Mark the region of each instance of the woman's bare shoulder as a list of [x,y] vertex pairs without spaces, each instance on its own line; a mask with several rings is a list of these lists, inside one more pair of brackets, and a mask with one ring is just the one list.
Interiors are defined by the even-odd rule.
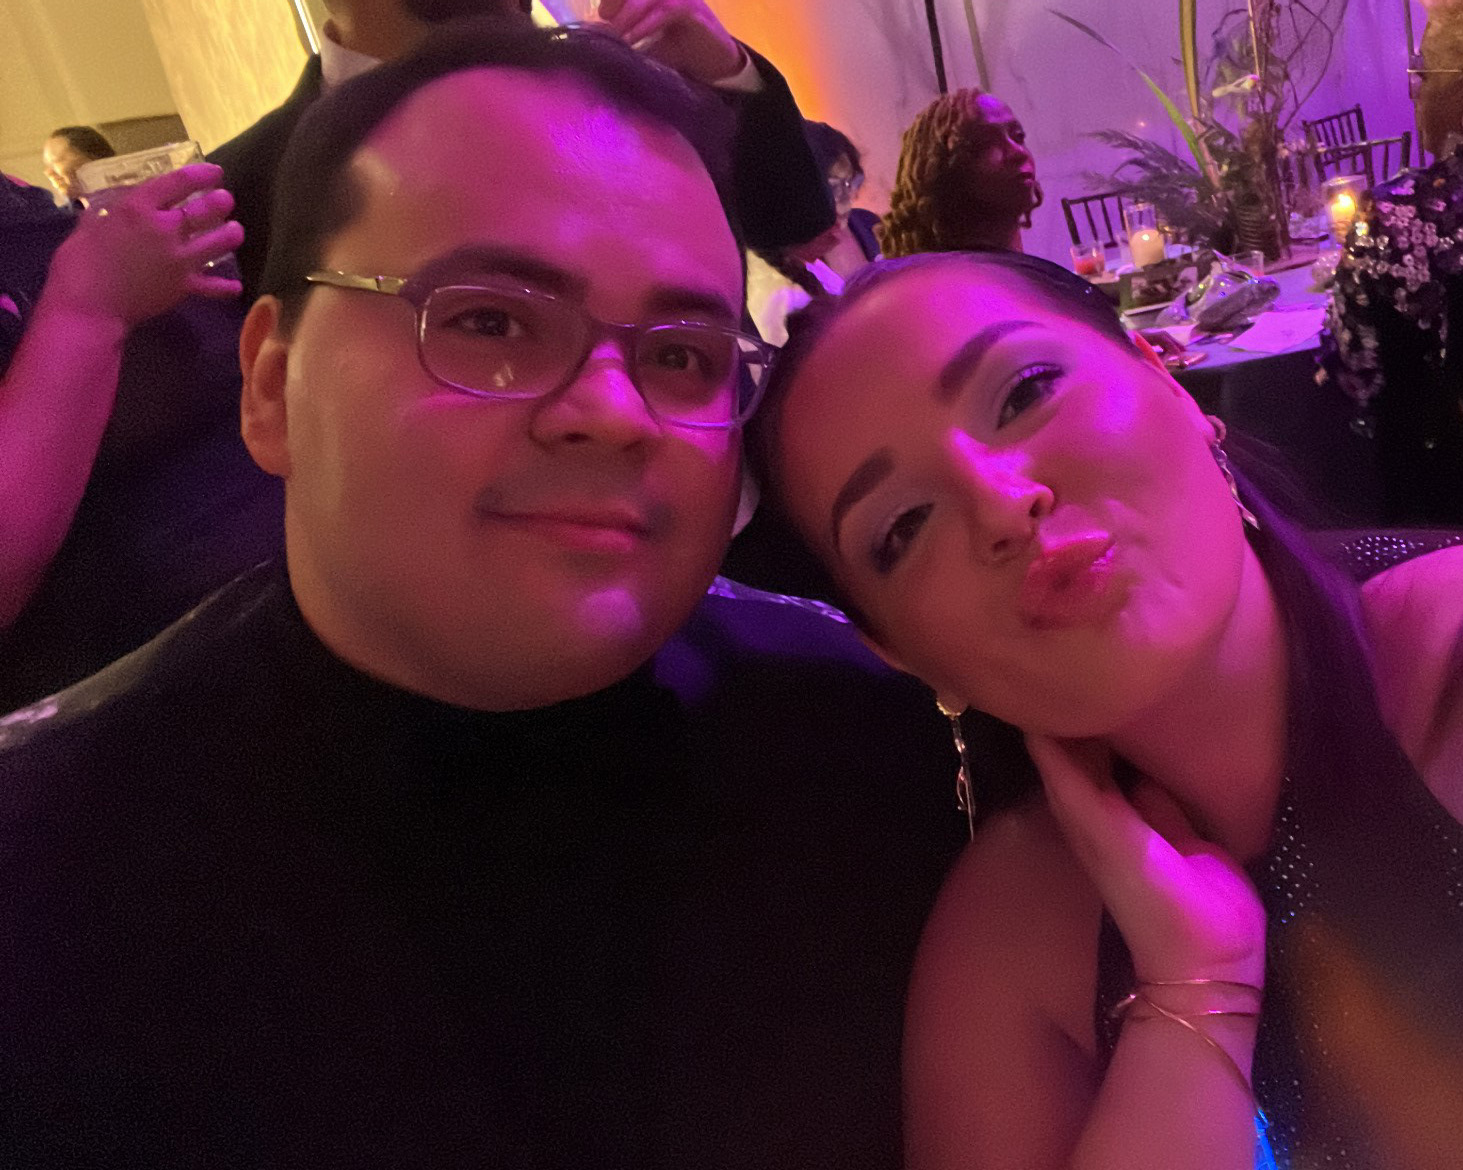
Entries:
[[1362,588],[1363,611],[1371,644],[1377,691],[1383,714],[1404,749],[1441,802],[1459,819],[1463,821],[1463,546],[1456,546],[1401,563],[1371,579]]
[[971,1150],[985,1151],[985,1165],[1058,1165],[1069,1155],[1099,1080],[1093,1022],[1100,902],[1040,800],[990,819],[953,870],[925,929],[910,989],[905,1042],[907,1164],[916,1170],[937,1170],[971,1164]]
[[1101,902],[1043,801],[1038,798],[989,819],[952,871],[927,924],[921,946],[921,973],[958,979],[962,988],[977,988],[994,1011],[1008,1010],[1016,1002],[1059,1021],[1070,1016],[1069,1006],[1079,1001],[1076,1027],[1085,1048],[1089,1036]]

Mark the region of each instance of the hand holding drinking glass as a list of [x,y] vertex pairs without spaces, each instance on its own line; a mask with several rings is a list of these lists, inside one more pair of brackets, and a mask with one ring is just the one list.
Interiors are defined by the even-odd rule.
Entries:
[[87,314],[115,317],[130,328],[173,308],[188,295],[225,299],[240,295],[241,283],[210,271],[206,264],[236,249],[243,237],[243,227],[228,218],[233,206],[232,196],[218,185],[222,172],[217,166],[200,162],[109,193],[106,201],[94,201],[52,261],[47,291],[54,301]]
[[735,75],[747,61],[742,49],[704,0],[598,0],[597,18],[627,43],[686,76],[707,84],[714,84]]

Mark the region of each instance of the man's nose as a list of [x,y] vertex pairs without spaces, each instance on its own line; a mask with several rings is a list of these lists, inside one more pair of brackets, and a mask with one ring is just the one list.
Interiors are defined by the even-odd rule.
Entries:
[[567,384],[537,402],[532,427],[535,438],[544,443],[602,444],[612,447],[630,447],[651,441],[661,436],[663,428],[636,386],[631,375],[630,357],[618,339],[606,338],[597,343]]
[[1051,511],[1054,500],[1052,490],[1032,475],[1026,453],[1018,448],[995,449],[981,442],[962,429],[951,432],[948,443],[954,476],[964,505],[974,557],[984,564],[1000,564],[1022,553],[1035,535],[1038,522]]

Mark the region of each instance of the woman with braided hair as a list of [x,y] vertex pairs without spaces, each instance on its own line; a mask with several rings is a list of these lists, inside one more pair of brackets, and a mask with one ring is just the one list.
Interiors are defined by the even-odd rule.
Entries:
[[1031,214],[1044,200],[1023,126],[1003,101],[975,87],[944,94],[922,110],[904,133],[890,210],[877,230],[883,254],[892,258],[916,253],[996,247],[1021,251],[1021,229],[1031,225]]

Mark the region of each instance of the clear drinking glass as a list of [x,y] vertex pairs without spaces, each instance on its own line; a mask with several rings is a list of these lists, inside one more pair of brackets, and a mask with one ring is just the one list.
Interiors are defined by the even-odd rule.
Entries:
[[[188,165],[206,161],[198,141],[186,140],[88,162],[78,168],[76,174],[81,191],[90,205],[103,205],[119,191]],[[222,276],[238,279],[238,268],[235,255],[230,252],[205,263],[205,267]],[[184,200],[185,204],[202,198],[201,193]]]
[[1106,269],[1106,251],[1101,243],[1087,243],[1070,246],[1073,270],[1077,274],[1089,278],[1104,273]]

